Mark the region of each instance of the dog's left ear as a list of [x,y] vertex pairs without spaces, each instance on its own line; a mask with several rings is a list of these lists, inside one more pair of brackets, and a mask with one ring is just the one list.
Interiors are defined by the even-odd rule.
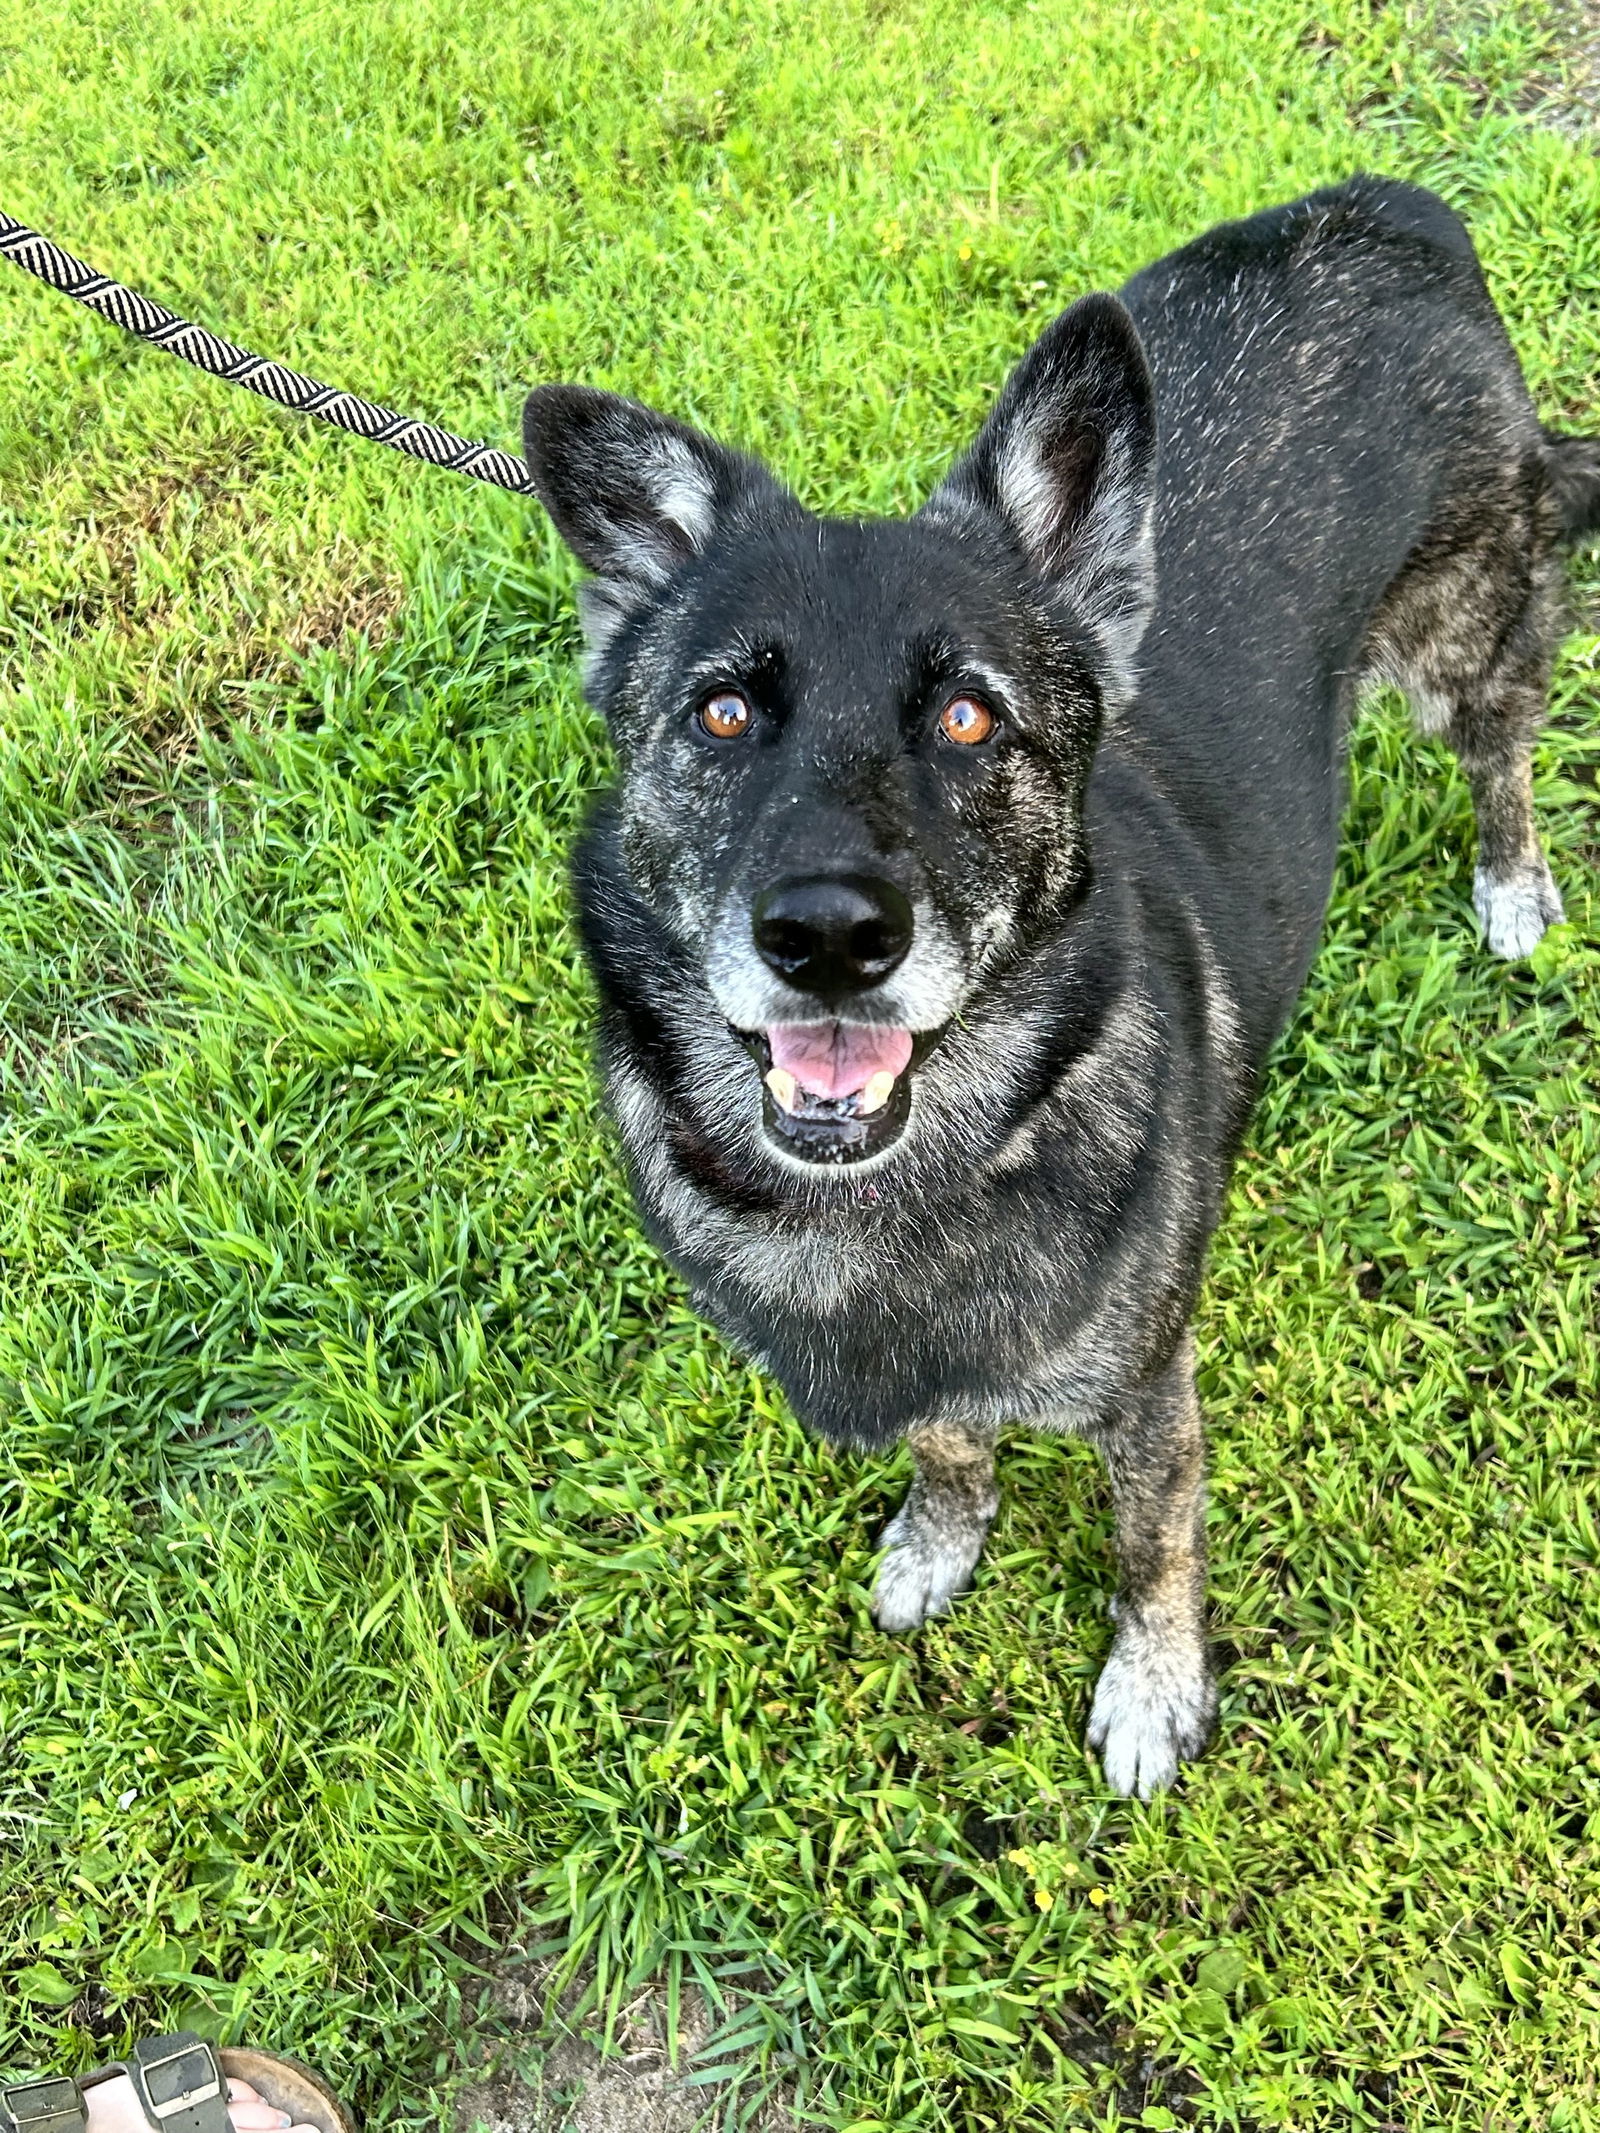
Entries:
[[762,466],[681,423],[616,394],[583,387],[546,385],[531,392],[524,409],[524,450],[537,493],[567,545],[595,577],[582,593],[583,613],[592,656],[600,654],[627,618],[659,592],[678,568],[709,545],[715,533],[742,510],[798,505]]
[[1150,615],[1154,589],[1153,511],[1156,431],[1153,385],[1135,327],[1123,304],[1107,294],[1082,298],[1049,327],[1014,370],[971,451],[924,507],[929,516],[948,518],[977,508],[1000,518],[1035,566],[1062,588],[1097,637],[1126,689],[1133,685],[1133,660]]

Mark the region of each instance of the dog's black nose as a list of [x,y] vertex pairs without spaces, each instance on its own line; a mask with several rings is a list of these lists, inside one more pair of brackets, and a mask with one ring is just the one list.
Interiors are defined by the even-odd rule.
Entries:
[[904,959],[913,941],[913,913],[907,897],[888,880],[858,875],[799,878],[777,884],[757,898],[752,917],[753,940],[764,961],[789,984],[826,1000],[867,989],[883,981]]

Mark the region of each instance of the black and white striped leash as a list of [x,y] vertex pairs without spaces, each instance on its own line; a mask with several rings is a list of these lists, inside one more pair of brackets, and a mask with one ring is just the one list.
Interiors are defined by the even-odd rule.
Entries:
[[0,256],[128,331],[212,375],[244,387],[282,407],[317,418],[367,440],[387,445],[425,462],[521,494],[533,494],[530,474],[523,459],[487,444],[467,441],[431,424],[402,415],[242,349],[91,268],[37,232],[0,211]]

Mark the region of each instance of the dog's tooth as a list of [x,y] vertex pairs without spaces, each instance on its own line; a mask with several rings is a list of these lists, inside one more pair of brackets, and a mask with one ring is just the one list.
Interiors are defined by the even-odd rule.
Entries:
[[780,1108],[789,1113],[794,1112],[797,1093],[797,1083],[794,1075],[779,1067],[773,1067],[766,1076],[765,1084]]
[[861,1092],[858,1107],[860,1114],[870,1115],[883,1108],[892,1092],[896,1078],[891,1072],[879,1071],[868,1080]]

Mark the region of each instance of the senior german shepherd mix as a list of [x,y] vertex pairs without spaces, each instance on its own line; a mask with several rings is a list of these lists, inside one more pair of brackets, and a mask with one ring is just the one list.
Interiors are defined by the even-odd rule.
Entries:
[[1216,1704],[1205,1640],[1202,1441],[1188,1322],[1232,1162],[1267,1058],[1311,963],[1336,859],[1345,737],[1362,677],[1394,680],[1461,757],[1478,813],[1476,911],[1497,955],[1525,956],[1562,908],[1531,818],[1530,757],[1559,628],[1559,543],[1600,525],[1600,443],[1542,429],[1460,220],[1428,192],[1362,177],[1214,232],[1058,318],[1016,368],[970,452],[909,522],[821,520],[758,464],[661,415],[602,391],[547,386],[528,399],[524,443],[540,498],[593,580],[584,590],[588,691],[610,721],[620,778],[597,806],[575,863],[582,929],[602,998],[602,1067],[645,1220],[707,1316],[778,1376],[800,1416],[831,1440],[872,1451],[909,1438],[917,1475],[886,1533],[873,1610],[885,1630],[914,1628],[969,1582],[997,1503],[993,1449],[1004,1422],[1087,1435],[1108,1461],[1122,1574],[1115,1633],[1087,1730],[1113,1788],[1147,1797],[1206,1743]]

